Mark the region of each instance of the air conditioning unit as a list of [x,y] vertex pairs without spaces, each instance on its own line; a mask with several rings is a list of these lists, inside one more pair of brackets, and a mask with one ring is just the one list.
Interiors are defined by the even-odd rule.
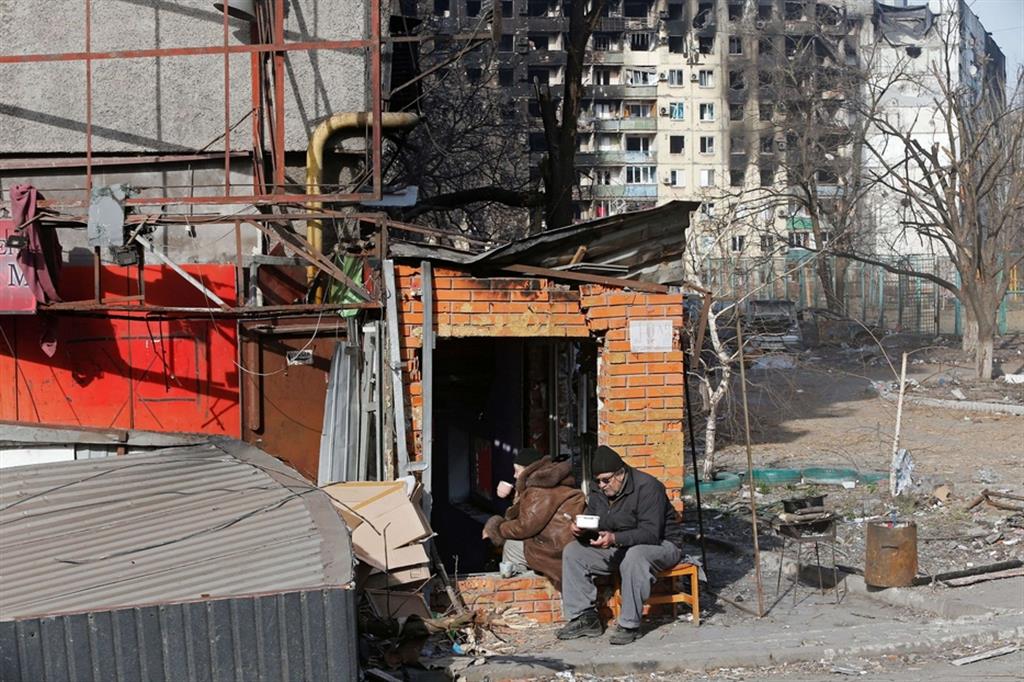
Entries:
[[662,184],[667,185],[672,185],[672,179],[670,174],[664,174],[662,180]]
[[781,219],[784,219],[788,217],[789,213],[785,210],[780,209],[777,213],[777,217]]
[[668,80],[666,72],[659,72],[658,77],[659,82],[665,82]]
[[660,116],[666,117],[669,115],[669,111],[668,107],[661,107],[659,111]]
[[787,145],[786,141],[782,140],[782,141],[777,141],[776,146],[779,151],[784,151],[787,149]]
[[755,23],[756,28],[760,30],[763,30],[766,26],[767,25],[767,21],[763,20],[757,20]]

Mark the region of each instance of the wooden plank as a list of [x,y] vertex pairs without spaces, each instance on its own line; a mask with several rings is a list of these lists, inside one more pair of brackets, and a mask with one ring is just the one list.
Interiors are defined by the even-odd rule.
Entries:
[[1020,643],[1005,646],[989,650],[973,655],[964,657],[951,661],[952,665],[960,666],[1004,655],[1016,652],[1020,647]]
[[612,277],[523,265],[505,265],[500,268],[504,271],[556,280],[570,281],[601,285],[618,288],[630,289],[650,293],[670,293],[670,288],[665,285],[629,279]]
[[982,582],[1020,576],[1024,576],[1024,568],[1015,568],[991,573],[952,579],[943,582],[952,587],[960,587]]

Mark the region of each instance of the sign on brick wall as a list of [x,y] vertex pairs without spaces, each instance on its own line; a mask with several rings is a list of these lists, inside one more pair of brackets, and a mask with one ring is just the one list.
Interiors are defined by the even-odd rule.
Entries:
[[645,320],[629,320],[629,331],[630,353],[664,353],[673,351],[673,328],[671,319],[649,319]]
[[36,309],[36,298],[27,281],[17,261],[18,250],[7,246],[7,240],[9,235],[14,232],[14,222],[9,220],[0,220],[0,313],[33,313]]

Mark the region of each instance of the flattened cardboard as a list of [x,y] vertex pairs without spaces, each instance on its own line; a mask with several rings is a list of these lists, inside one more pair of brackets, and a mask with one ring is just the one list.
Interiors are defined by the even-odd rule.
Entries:
[[368,525],[364,524],[352,532],[352,542],[357,558],[381,570],[394,570],[427,563],[428,559],[425,549],[422,545],[414,544],[392,549],[386,548],[382,537],[374,531]]
[[415,615],[427,620],[432,617],[428,607],[422,595],[417,592],[411,592],[376,590],[367,590],[367,594],[376,613],[383,618],[400,618]]
[[[398,481],[389,481],[387,482],[347,482],[333,484],[322,488],[334,501],[350,530],[354,530],[363,523],[363,519],[390,510],[406,499],[404,482]],[[382,499],[388,500],[382,505],[379,504]],[[400,492],[400,497],[394,495]]]
[[421,584],[433,577],[428,563],[423,565],[413,566],[398,570],[392,570],[387,573],[374,569],[370,575],[362,577],[358,583],[362,587],[379,589],[404,585]]

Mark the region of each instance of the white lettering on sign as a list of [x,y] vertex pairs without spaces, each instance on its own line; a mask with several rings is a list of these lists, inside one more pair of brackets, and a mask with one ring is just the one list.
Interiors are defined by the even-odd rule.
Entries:
[[629,324],[629,331],[630,351],[634,353],[657,352],[671,352],[673,348],[673,328],[671,319],[648,319],[646,320],[631,320]]
[[35,294],[28,285],[28,281],[17,260],[18,250],[7,245],[7,237],[14,232],[14,223],[9,220],[0,220],[0,313],[33,313],[36,308],[36,301]]

